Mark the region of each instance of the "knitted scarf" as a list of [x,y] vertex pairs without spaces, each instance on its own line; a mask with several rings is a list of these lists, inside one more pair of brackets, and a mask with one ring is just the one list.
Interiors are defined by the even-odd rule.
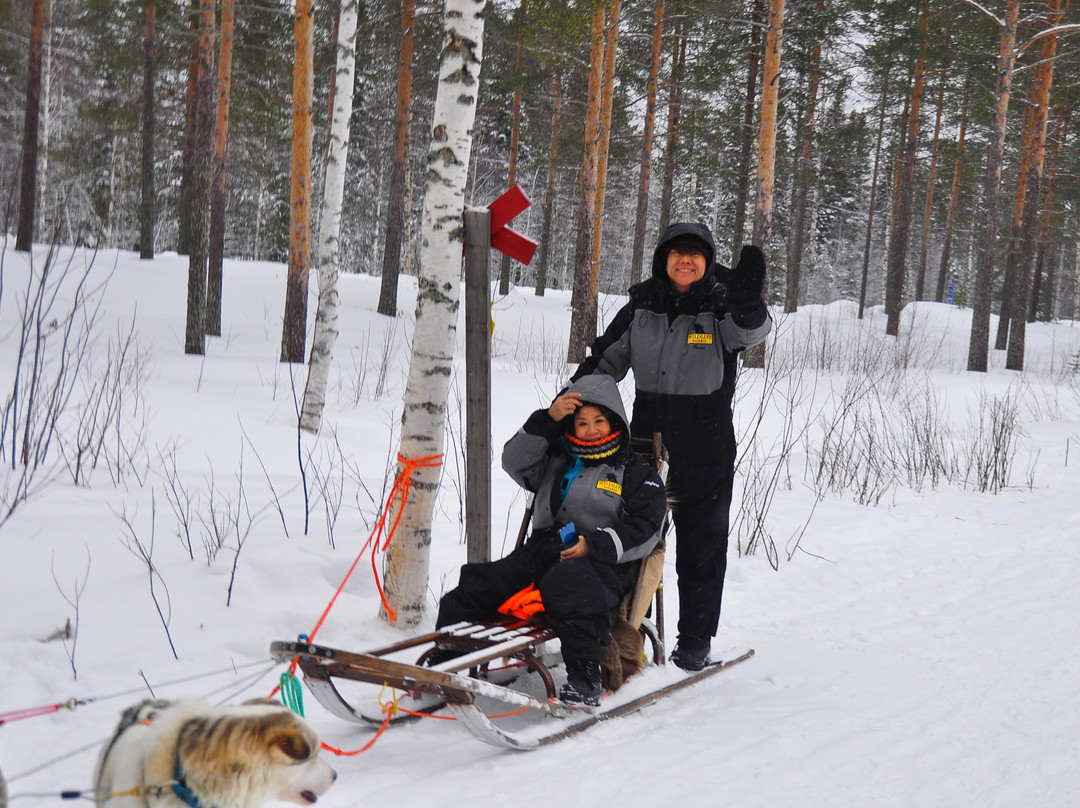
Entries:
[[612,457],[621,449],[625,442],[625,434],[623,430],[616,430],[600,440],[594,441],[585,441],[577,438],[571,434],[563,434],[565,448],[570,455],[585,462],[605,460]]

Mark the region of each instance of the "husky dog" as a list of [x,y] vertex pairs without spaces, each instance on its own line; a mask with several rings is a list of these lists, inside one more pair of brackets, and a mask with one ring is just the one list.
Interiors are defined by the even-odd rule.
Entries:
[[288,800],[303,805],[314,804],[336,779],[334,770],[317,756],[321,745],[315,732],[304,721],[282,705],[271,701],[248,702],[242,705],[214,708],[203,702],[147,700],[124,711],[116,731],[101,752],[94,780],[97,808],[255,808],[272,799]]

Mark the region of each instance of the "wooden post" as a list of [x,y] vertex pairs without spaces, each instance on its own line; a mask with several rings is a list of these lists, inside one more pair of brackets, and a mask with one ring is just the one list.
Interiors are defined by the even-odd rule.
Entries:
[[491,479],[491,442],[490,303],[490,276],[491,212],[485,208],[468,208],[464,213],[465,245],[465,333],[466,367],[466,486],[465,492],[467,557],[469,563],[490,561]]

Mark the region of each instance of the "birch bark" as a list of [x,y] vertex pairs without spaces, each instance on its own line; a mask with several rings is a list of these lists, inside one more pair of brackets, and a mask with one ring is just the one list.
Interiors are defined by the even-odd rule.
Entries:
[[[462,219],[482,56],[485,0],[446,0],[439,78],[428,158],[415,329],[403,407],[399,470],[412,473],[406,501],[400,505],[400,518],[385,563],[385,593],[390,611],[383,614],[394,626],[414,626],[423,616],[430,558],[431,524],[441,468],[432,464],[410,465],[422,459],[441,455],[445,445],[446,406],[456,338],[464,232]],[[388,523],[393,524],[397,515],[392,513]]]
[[355,75],[356,38],[359,0],[347,0],[341,6],[338,28],[336,80],[327,162],[325,168],[324,191],[319,219],[320,225],[316,256],[319,285],[318,303],[300,421],[301,429],[317,433],[321,423],[329,370],[338,333],[338,295],[337,284],[340,271],[340,226],[349,144],[349,123],[352,112]]

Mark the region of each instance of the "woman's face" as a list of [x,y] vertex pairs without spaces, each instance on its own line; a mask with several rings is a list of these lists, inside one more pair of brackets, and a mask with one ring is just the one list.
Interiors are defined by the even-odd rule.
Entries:
[[706,258],[699,248],[691,246],[682,246],[680,247],[673,247],[669,250],[667,258],[667,272],[674,290],[679,294],[685,294],[689,289],[691,284],[702,279],[706,270]]
[[608,419],[598,407],[588,404],[584,404],[575,411],[573,423],[574,434],[577,439],[585,441],[596,441],[605,438],[611,434],[612,427]]

